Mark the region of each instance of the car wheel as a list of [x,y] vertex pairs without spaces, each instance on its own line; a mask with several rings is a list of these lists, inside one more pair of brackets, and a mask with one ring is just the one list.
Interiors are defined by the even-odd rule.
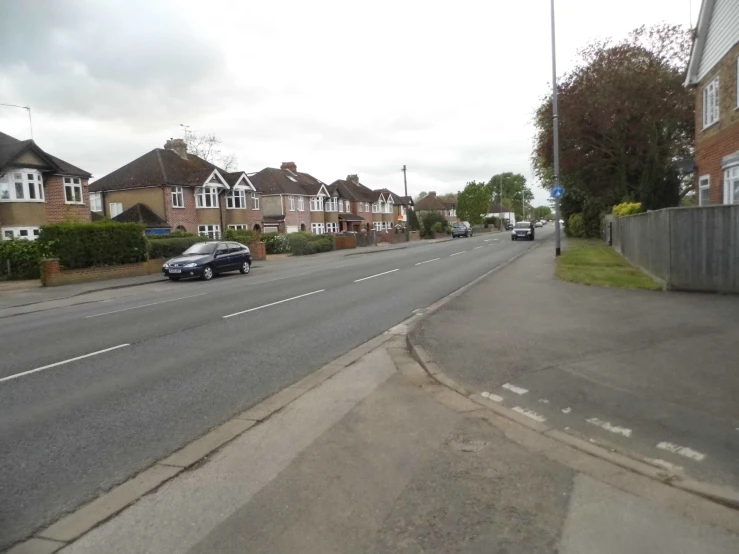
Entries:
[[205,266],[205,267],[201,276],[201,279],[207,281],[212,279],[214,275],[214,274],[213,270],[211,266]]
[[168,276],[171,281],[179,281],[181,277],[179,276],[175,276],[171,275],[169,276]]
[[248,261],[244,261],[241,266],[240,269],[240,273],[243,274],[249,274],[250,270],[250,265]]

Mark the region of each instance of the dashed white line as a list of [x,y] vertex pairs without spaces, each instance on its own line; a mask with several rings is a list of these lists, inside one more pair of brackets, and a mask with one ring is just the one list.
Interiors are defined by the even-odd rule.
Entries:
[[136,309],[146,307],[172,302],[185,299],[192,298],[204,295],[209,293],[201,293],[198,294],[160,301],[137,306],[130,307],[112,311],[86,316],[85,319],[89,318],[93,318],[97,317]]
[[506,383],[502,385],[502,387],[508,390],[517,394],[521,395],[525,394],[529,392],[527,389],[519,387],[509,383]]
[[492,239],[485,239],[484,242],[488,242]]
[[542,398],[538,400],[539,403],[548,404],[551,402],[549,400],[545,398]]
[[8,381],[20,377],[38,372],[55,367],[76,361],[114,350],[129,346],[129,342],[112,347],[87,354],[51,364],[30,370],[9,376],[0,379],[0,382]]
[[460,251],[455,253],[454,253],[450,255],[450,257],[458,255],[467,252],[465,251]]
[[380,276],[399,271],[399,268],[397,268],[392,270],[380,273],[363,278],[358,279],[353,281],[356,282],[354,283],[374,278]]
[[586,422],[600,427],[603,429],[613,433],[622,435],[629,438],[632,434],[632,430],[630,429],[614,425],[609,422],[594,417],[592,418],[586,419]]
[[511,408],[515,411],[523,415],[535,420],[539,422],[545,422],[547,418],[533,411],[518,406]]
[[571,413],[571,411],[572,411],[570,407],[566,407],[568,408],[561,409],[562,413],[567,414]]
[[482,392],[481,395],[486,398],[488,398],[494,401],[499,403],[503,401],[503,397],[487,392]]
[[699,452],[683,446],[678,445],[668,442],[661,442],[656,445],[658,449],[660,449],[678,454],[685,457],[692,459],[696,461],[701,461],[707,456],[704,454]]
[[231,314],[222,316],[224,319],[251,312],[290,301],[316,294],[323,292],[326,289],[322,289],[308,293],[285,299],[253,308],[245,310]]
[[478,246],[473,249],[476,249],[484,248],[485,245],[480,245],[482,246]]
[[435,258],[433,259],[421,262],[419,262],[415,264],[416,266],[421,265],[435,261],[437,261],[441,258]]

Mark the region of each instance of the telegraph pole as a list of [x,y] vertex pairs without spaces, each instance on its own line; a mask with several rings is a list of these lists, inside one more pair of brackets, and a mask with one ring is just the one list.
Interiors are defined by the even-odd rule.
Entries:
[[[558,94],[556,64],[555,18],[555,5],[554,0],[551,0],[551,29],[552,51],[552,80],[553,92],[552,96],[553,118],[553,132],[554,184],[555,188],[559,186],[559,175],[560,171],[559,154],[558,119]],[[561,252],[560,206],[560,202],[559,195],[555,195],[555,235],[556,239],[555,256],[559,256]]]
[[[409,212],[410,206],[410,202],[406,208],[406,218],[405,223],[406,237],[406,241],[410,241],[410,230],[409,226],[410,222]],[[407,171],[405,163],[402,169],[404,176],[404,193],[408,203],[407,179],[407,175],[406,177]]]

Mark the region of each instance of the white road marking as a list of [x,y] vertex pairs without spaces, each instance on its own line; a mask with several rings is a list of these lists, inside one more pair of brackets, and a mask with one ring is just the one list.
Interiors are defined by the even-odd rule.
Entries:
[[505,383],[501,387],[515,393],[521,395],[525,394],[529,392],[528,390],[514,385],[509,383]]
[[660,459],[655,459],[647,458],[647,461],[653,464],[663,468],[671,471],[680,472],[684,471],[684,467],[676,465],[664,460]]
[[488,398],[494,401],[499,403],[503,401],[503,398],[497,395],[487,392],[482,392],[481,395],[486,398]]
[[626,437],[630,437],[632,434],[632,430],[630,429],[614,425],[609,422],[594,417],[586,420],[587,422],[600,427],[603,429],[616,434],[620,434]]
[[678,454],[691,459],[698,461],[702,461],[706,456],[705,454],[699,452],[683,446],[678,445],[668,442],[661,442],[657,444],[657,448]]
[[533,411],[518,406],[511,408],[515,411],[539,422],[545,422],[547,418]]
[[272,306],[287,302],[293,300],[320,293],[325,291],[325,289],[322,289],[308,293],[285,299],[264,305],[231,314],[222,316],[224,319],[251,312]]
[[458,255],[467,252],[465,251],[460,251],[455,253],[454,253],[450,255],[450,257]]
[[539,403],[548,404],[549,404],[550,401],[548,399],[544,398],[538,400]]
[[55,367],[76,361],[107,352],[122,348],[130,345],[129,342],[112,347],[87,354],[51,364],[30,370],[6,377],[0,378],[0,382],[8,381],[20,377],[38,372]]
[[484,242],[488,242],[492,239],[485,239]]
[[568,408],[561,409],[562,413],[567,414],[571,413],[571,411],[572,411],[570,407],[566,407]]
[[377,274],[363,278],[355,280],[354,281],[355,283],[374,278],[380,276],[399,271],[399,268],[395,269]]
[[437,261],[441,258],[436,258],[434,259],[433,259],[421,262],[415,264],[416,266],[421,265],[435,261]]
[[207,294],[207,292],[203,293],[167,300],[155,302],[137,306],[130,307],[112,311],[86,316],[85,319],[98,317],[131,310],[146,307],[162,304],[195,297],[201,296]]
[[480,245],[482,246],[478,246],[473,249],[479,249],[484,247],[486,245]]

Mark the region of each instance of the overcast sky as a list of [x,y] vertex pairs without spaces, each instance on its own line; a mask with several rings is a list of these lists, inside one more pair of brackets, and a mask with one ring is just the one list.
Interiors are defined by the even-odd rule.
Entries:
[[[100,177],[182,133],[180,123],[199,131],[216,133],[223,141],[223,149],[238,154],[239,169],[251,172],[286,161],[328,183],[354,172],[372,188],[385,187],[403,193],[402,164],[407,164],[409,194],[422,191],[457,192],[469,180],[486,180],[499,171],[521,172],[531,181],[532,113],[551,84],[550,0],[462,0],[439,2],[402,0],[362,2],[323,0],[304,1],[148,0],[13,0],[0,2],[0,102],[32,107],[34,140],[44,149]],[[557,0],[557,54],[559,75],[570,67],[578,49],[594,38],[621,37],[640,25],[665,22],[686,24],[697,19],[700,0]],[[0,130],[21,139],[31,138],[25,111],[0,106]],[[546,202],[547,193],[535,186],[537,204]]]

